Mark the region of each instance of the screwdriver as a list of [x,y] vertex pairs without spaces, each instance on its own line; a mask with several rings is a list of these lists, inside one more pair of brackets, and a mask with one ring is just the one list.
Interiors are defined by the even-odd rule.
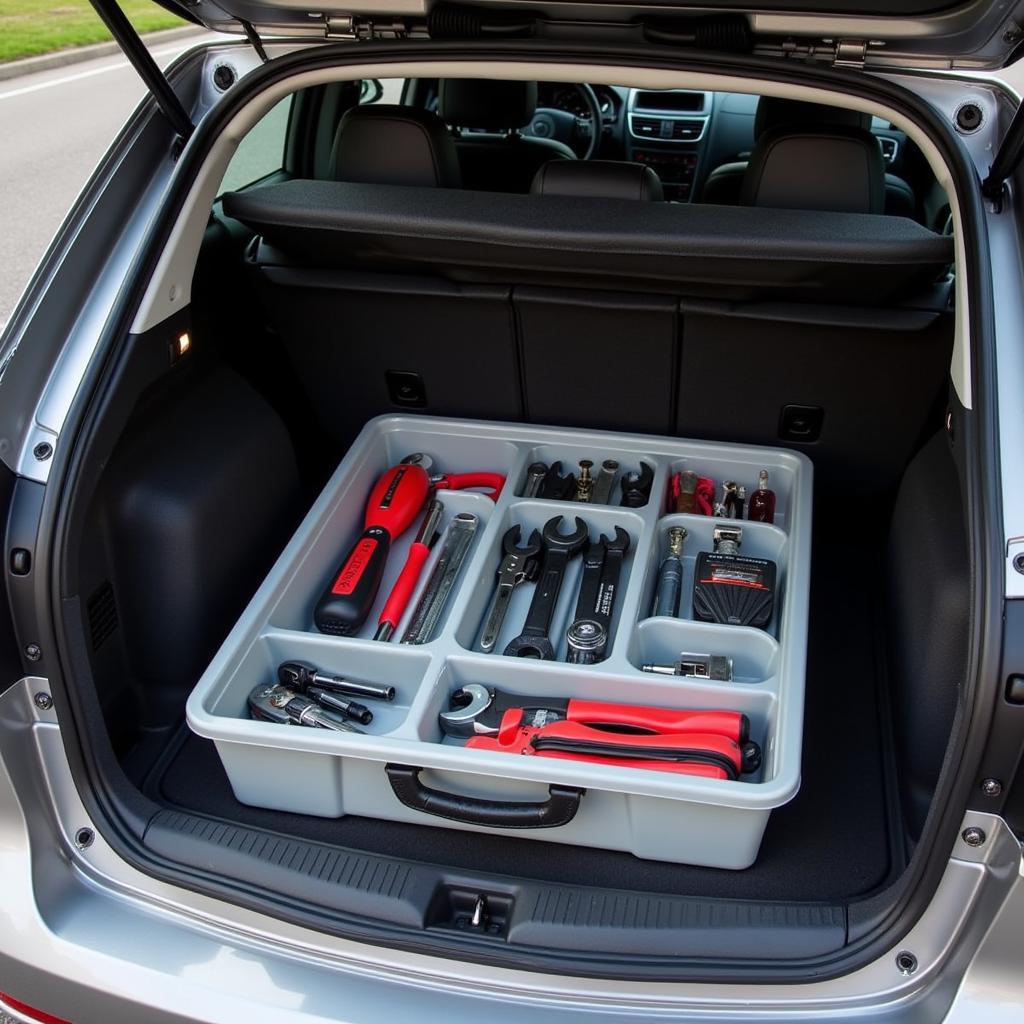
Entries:
[[378,620],[379,624],[373,639],[386,642],[391,638],[406,609],[418,582],[422,570],[439,535],[437,528],[444,511],[444,505],[435,499],[429,506],[420,529],[410,548],[406,562],[390,593]]
[[351,635],[359,630],[368,616],[376,598],[393,540],[409,528],[423,507],[431,490],[431,483],[426,469],[416,464],[402,463],[388,469],[379,479],[370,494],[364,520],[364,531],[346,557],[331,583],[320,598],[314,611],[314,623],[321,632],[341,636]]

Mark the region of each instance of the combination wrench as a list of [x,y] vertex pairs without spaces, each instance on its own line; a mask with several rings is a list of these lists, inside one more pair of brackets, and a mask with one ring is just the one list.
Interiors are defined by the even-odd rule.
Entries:
[[554,660],[557,652],[549,636],[552,621],[566,571],[571,560],[583,547],[589,536],[589,528],[581,518],[576,517],[574,532],[564,536],[559,529],[563,517],[559,514],[548,521],[542,531],[544,550],[543,560],[535,591],[522,633],[508,644],[504,651],[507,656]]

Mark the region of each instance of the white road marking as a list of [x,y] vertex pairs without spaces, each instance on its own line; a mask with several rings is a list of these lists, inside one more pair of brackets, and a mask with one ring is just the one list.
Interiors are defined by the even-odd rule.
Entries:
[[[49,88],[67,84],[109,72],[123,69],[131,66],[127,60],[121,60],[110,65],[79,72],[43,82],[0,93],[0,101],[13,98]],[[191,44],[187,43],[183,45],[169,46],[151,51],[151,55],[155,58],[175,54],[188,49]]]

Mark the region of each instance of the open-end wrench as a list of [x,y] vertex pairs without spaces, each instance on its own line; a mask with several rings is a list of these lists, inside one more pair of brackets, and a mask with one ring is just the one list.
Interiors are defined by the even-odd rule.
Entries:
[[630,545],[630,535],[620,527],[615,527],[614,540],[602,535],[598,541],[591,544],[585,556],[583,576],[574,620],[567,631],[567,662],[580,664],[591,664],[604,660],[609,636],[615,597],[619,584],[623,562]]
[[623,507],[639,508],[644,506],[648,503],[652,486],[654,481],[654,472],[652,467],[647,463],[641,461],[639,471],[633,471],[624,474],[621,481],[622,499],[620,503]]
[[498,583],[485,617],[480,649],[485,653],[491,653],[494,649],[504,621],[514,589],[522,583],[535,578],[538,566],[538,558],[543,548],[540,531],[533,530],[525,545],[519,546],[521,528],[517,523],[506,531],[502,540],[503,558],[498,570]]
[[548,471],[547,465],[542,462],[535,462],[528,467],[526,483],[524,490],[523,496],[529,498],[537,497],[541,486]]
[[562,474],[562,461],[556,461],[549,466],[537,492],[537,497],[544,499],[567,500],[573,500],[576,493],[576,478],[573,473]]
[[543,528],[544,557],[535,591],[522,633],[508,644],[504,651],[507,656],[554,660],[557,654],[548,635],[565,573],[570,561],[583,547],[589,536],[589,528],[581,518],[576,517],[574,532],[565,536],[558,530],[563,518],[559,514],[548,521]]

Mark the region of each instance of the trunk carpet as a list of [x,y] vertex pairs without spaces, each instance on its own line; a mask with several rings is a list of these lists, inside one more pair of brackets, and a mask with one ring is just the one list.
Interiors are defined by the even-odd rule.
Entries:
[[878,599],[869,582],[879,579],[879,544],[853,547],[854,531],[819,516],[813,564],[818,567],[842,567],[839,573],[816,572],[812,585],[802,784],[796,799],[771,815],[756,865],[739,872],[645,861],[620,853],[361,818],[324,819],[251,808],[236,802],[212,742],[189,734],[146,786],[149,796],[174,807],[320,842],[450,867],[523,877],[549,882],[721,898],[834,902],[853,898],[883,886],[902,865],[891,826],[891,781],[886,772],[886,738],[881,726],[881,676],[875,656],[873,612]]

